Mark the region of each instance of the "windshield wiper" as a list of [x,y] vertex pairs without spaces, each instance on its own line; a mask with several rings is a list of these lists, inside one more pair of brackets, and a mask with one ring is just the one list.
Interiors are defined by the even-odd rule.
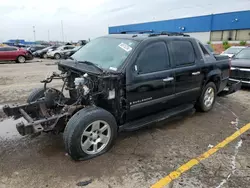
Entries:
[[87,64],[88,65],[94,66],[96,68],[102,72],[104,72],[104,70],[100,67],[99,66],[99,65],[89,61],[78,61],[78,62]]

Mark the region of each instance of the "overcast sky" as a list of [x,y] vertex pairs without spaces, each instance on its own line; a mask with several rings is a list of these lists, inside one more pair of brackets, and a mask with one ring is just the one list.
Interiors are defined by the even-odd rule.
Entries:
[[8,39],[18,39],[33,40],[34,38],[32,26],[35,26],[37,40],[48,40],[48,29],[50,34],[50,40],[62,40],[61,20],[63,20],[64,34],[66,40],[71,41],[71,40],[76,41],[81,39],[94,38],[108,33],[108,26],[109,26],[152,21],[203,15],[207,14],[246,10],[250,10],[250,0],[165,0],[127,0],[123,1],[119,0],[38,0],[0,0],[0,24],[0,41],[4,41]]

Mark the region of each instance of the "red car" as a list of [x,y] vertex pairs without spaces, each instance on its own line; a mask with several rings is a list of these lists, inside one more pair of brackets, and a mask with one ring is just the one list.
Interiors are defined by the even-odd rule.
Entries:
[[26,60],[30,60],[34,58],[33,57],[32,54],[28,51],[24,49],[15,47],[0,47],[0,61],[15,61],[19,63],[25,63]]

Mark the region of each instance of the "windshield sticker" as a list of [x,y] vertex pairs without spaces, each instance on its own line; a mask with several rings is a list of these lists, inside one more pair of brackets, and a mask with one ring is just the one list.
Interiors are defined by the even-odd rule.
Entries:
[[117,68],[113,67],[109,67],[110,70],[117,71]]
[[132,49],[130,46],[124,43],[120,43],[118,46],[127,52],[131,51]]

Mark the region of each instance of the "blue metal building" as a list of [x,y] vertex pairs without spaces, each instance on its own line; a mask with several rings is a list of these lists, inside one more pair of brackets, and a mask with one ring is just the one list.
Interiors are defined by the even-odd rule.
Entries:
[[190,35],[199,38],[200,40],[207,41],[234,40],[239,41],[241,40],[250,41],[250,11],[241,11],[239,12],[233,12],[218,14],[214,14],[202,16],[193,17],[177,19],[160,21],[142,23],[125,25],[115,26],[109,27],[109,33],[119,33],[123,31],[135,31],[152,30],[155,32],[165,31],[174,32],[179,32],[190,33]]
[[17,45],[33,45],[37,43],[34,42],[26,41],[23,39],[11,39],[5,42],[2,43],[5,44],[12,46]]

